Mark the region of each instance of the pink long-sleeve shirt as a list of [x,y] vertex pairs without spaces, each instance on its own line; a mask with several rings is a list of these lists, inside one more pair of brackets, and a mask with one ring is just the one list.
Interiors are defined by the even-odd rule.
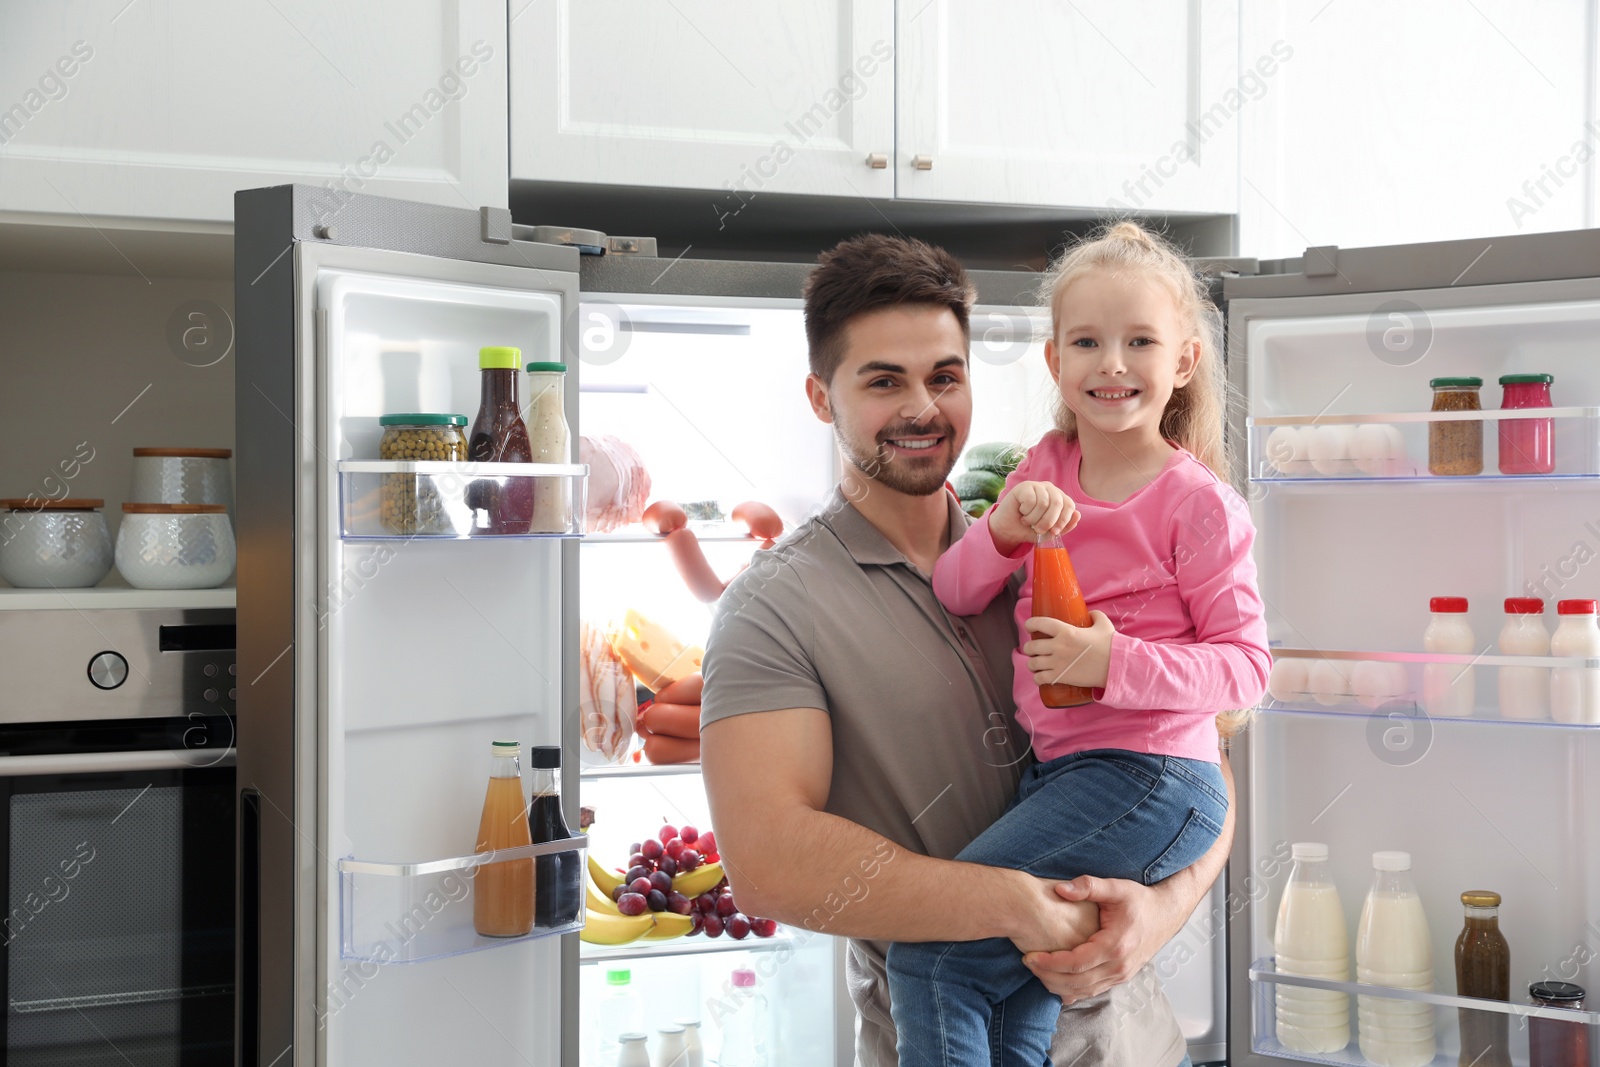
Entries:
[[[1251,549],[1255,533],[1244,500],[1187,451],[1176,449],[1156,478],[1124,501],[1112,504],[1089,497],[1079,485],[1080,445],[1053,431],[1034,446],[1006,482],[1006,493],[1019,481],[1049,481],[1063,489],[1081,513],[1081,521],[1064,539],[1088,607],[1104,612],[1114,626],[1107,681],[1091,704],[1069,709],[1047,709],[1020,648],[1013,652],[1015,702],[1040,761],[1076,752],[1108,748],[1218,762],[1216,713],[1254,706],[1264,693],[1270,666],[1266,627]],[[984,517],[938,559],[932,584],[941,603],[954,614],[973,615],[989,604],[1020,565],[1027,569],[1014,614],[1021,642],[1030,639],[1022,623],[1032,616],[1032,546],[1025,544],[1009,555],[1000,553]]]

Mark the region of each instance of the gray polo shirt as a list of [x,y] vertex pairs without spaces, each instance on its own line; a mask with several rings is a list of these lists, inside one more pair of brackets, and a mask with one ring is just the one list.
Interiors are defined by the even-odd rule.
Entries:
[[[720,598],[704,661],[703,725],[731,716],[792,708],[817,708],[831,715],[834,765],[826,811],[871,829],[902,847],[936,858],[951,859],[1004,811],[1031,756],[1011,698],[1011,652],[1017,640],[1011,615],[1019,578],[979,616],[953,616],[937,602],[929,577],[916,568],[837,489],[819,511],[754,560]],[[1182,1035],[1151,968],[1121,987],[1064,1011],[1052,1055],[1056,1065],[1170,1067],[1185,1054]],[[857,1063],[865,1067],[895,1067],[897,1061],[884,967],[886,942],[851,940],[847,981],[858,1012]],[[971,521],[947,493],[952,543]],[[881,865],[863,865],[863,879],[869,879]]]

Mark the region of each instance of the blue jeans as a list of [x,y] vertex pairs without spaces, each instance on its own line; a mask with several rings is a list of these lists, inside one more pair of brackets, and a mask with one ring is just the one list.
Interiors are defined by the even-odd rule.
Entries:
[[[1216,763],[1105,749],[1071,754],[1027,769],[1009,810],[961,852],[957,860],[1023,870],[1043,878],[1068,879],[1085,874],[1153,884],[1199,860],[1218,838],[1227,811],[1226,784]],[[1045,1064],[1062,1005],[1022,963],[1020,950],[1007,938],[961,942],[894,943],[886,958],[901,1067],[971,1067],[981,1064],[1034,1067]],[[950,906],[987,907],[987,901],[950,901]]]

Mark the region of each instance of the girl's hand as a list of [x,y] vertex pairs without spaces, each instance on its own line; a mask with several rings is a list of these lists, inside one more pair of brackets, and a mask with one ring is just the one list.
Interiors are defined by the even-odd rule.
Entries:
[[1018,483],[987,513],[990,531],[997,548],[1007,556],[1023,543],[1033,543],[1038,535],[1063,534],[1075,527],[1081,517],[1070,497],[1053,483],[1042,481],[1024,481]]
[[1030,632],[1041,635],[1024,643],[1020,649],[1028,658],[1028,667],[1038,685],[1065,684],[1104,689],[1108,678],[1110,653],[1115,630],[1104,612],[1091,610],[1091,627],[1077,627],[1063,621],[1046,617],[1031,617],[1023,624]]

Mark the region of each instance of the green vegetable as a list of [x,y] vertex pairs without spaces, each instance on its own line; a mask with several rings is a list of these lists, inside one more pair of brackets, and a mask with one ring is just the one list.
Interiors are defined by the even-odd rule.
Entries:
[[985,470],[968,470],[956,474],[952,480],[952,486],[960,500],[967,501],[982,499],[992,502],[996,501],[1004,488],[1005,480],[1003,475]]
[[965,454],[965,465],[968,470],[986,470],[1004,475],[1012,472],[1021,461],[1024,455],[1023,450],[1013,444],[1002,442],[990,442],[972,445]]
[[974,518],[980,518],[992,505],[991,501],[979,499],[980,500],[964,500],[960,502],[962,509],[970,516]]

